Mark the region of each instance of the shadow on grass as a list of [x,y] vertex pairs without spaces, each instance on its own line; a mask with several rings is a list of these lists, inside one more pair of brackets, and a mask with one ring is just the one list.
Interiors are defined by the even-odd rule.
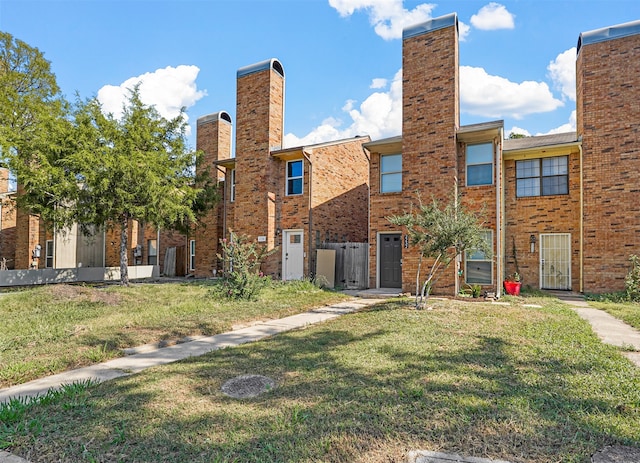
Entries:
[[[640,395],[638,391],[640,376],[623,359],[590,336],[584,326],[553,312],[531,323],[516,317],[501,329],[491,324],[500,321],[495,308],[473,307],[489,321],[471,318],[465,310],[422,312],[403,310],[395,302],[305,330],[283,334],[269,340],[224,350],[90,389],[90,398],[76,406],[63,401],[57,406],[33,410],[24,422],[40,422],[35,433],[26,426],[13,445],[22,455],[67,455],[69,461],[234,461],[276,462],[281,461],[400,461],[408,448],[424,448],[523,462],[584,461],[601,446],[613,443],[640,445]],[[219,390],[224,381],[243,374],[260,374],[275,378],[278,387],[254,399],[237,400],[227,397]]]

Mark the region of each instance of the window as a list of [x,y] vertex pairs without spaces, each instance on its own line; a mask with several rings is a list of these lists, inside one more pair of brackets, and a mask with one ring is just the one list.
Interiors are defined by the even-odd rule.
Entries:
[[[470,250],[465,253],[465,264],[466,268],[465,272],[466,276],[466,283],[473,284],[492,284],[492,260],[486,256],[484,252],[476,250]],[[492,232],[489,230],[483,232],[485,241],[492,249]]]
[[381,155],[380,168],[381,175],[380,184],[380,192],[383,193],[398,192],[402,191],[402,154],[393,154],[389,155]]
[[189,263],[190,261],[189,267],[191,271],[195,270],[195,240],[190,240],[190,256]]
[[54,260],[54,241],[52,240],[47,240],[45,244],[45,268],[53,268]]
[[568,194],[568,156],[561,156],[559,157],[553,157],[529,160],[516,161],[516,197],[522,197],[541,196]]
[[234,202],[235,200],[235,194],[236,178],[235,169],[230,170],[230,202]]
[[303,186],[303,160],[298,160],[294,161],[287,161],[287,172],[286,195],[298,195],[302,194]]
[[493,143],[485,143],[481,144],[467,145],[466,150],[466,173],[468,186],[487,185],[493,184]]
[[147,247],[148,251],[147,254],[147,264],[150,265],[157,265],[157,240],[155,239],[150,239],[147,243]]

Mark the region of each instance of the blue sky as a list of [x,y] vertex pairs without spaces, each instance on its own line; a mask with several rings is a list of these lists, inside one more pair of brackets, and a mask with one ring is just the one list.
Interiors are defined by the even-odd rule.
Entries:
[[494,2],[472,0],[428,2],[389,0],[0,0],[0,29],[40,49],[50,62],[64,94],[71,100],[77,91],[82,98],[98,96],[106,109],[117,113],[122,103],[123,89],[141,80],[142,97],[169,118],[185,105],[191,128],[190,143],[195,148],[195,123],[198,117],[225,109],[235,121],[236,72],[241,67],[276,57],[284,67],[286,79],[285,122],[285,146],[289,147],[367,134],[375,140],[401,133],[401,29],[455,11],[460,21],[461,124],[504,119],[506,132],[515,131],[532,135],[575,130],[575,49],[579,33],[640,19],[640,3],[636,0],[519,0]]

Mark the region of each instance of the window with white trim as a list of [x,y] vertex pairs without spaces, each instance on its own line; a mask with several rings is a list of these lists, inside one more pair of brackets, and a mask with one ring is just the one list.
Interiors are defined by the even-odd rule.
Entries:
[[380,193],[402,192],[402,154],[389,154],[387,155],[381,155],[380,160]]
[[52,240],[46,240],[45,245],[45,268],[53,268],[54,260],[54,241]]
[[[492,275],[492,259],[483,252],[479,250],[470,250],[465,252],[465,282],[471,284],[482,284],[487,285],[491,284],[493,280]],[[493,238],[491,230],[482,231],[484,241],[486,242],[490,249],[492,248]]]
[[466,182],[467,186],[493,185],[493,152],[494,150],[492,141],[491,143],[471,144],[466,146]]
[[294,161],[288,161],[286,169],[286,195],[301,195],[303,192],[303,160],[296,160]]
[[543,196],[568,194],[568,156],[558,156],[545,158],[516,161],[516,197],[522,197]]
[[189,267],[191,271],[195,270],[195,244],[196,244],[195,240],[190,240],[190,244],[189,249],[190,247],[190,254],[189,252],[190,257],[189,261],[190,263],[190,267]]

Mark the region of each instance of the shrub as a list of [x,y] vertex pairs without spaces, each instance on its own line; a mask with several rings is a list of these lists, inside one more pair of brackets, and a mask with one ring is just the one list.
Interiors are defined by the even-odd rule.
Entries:
[[631,262],[632,267],[626,277],[625,282],[625,289],[628,300],[635,302],[640,301],[640,264],[638,256],[632,254],[629,259]]
[[224,270],[222,283],[213,290],[215,295],[221,295],[229,299],[254,300],[258,298],[259,292],[270,284],[271,279],[260,271],[260,267],[264,259],[276,250],[267,251],[265,246],[259,245],[246,237],[237,235],[232,232],[229,240],[221,239],[222,255],[218,254],[218,258],[224,262]]

